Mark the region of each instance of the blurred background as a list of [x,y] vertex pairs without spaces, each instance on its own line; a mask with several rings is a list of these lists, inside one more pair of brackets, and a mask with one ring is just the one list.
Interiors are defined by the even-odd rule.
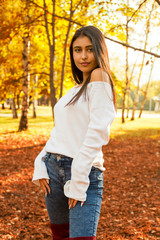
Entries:
[[112,74],[115,84],[118,110],[116,118],[111,127],[111,138],[109,144],[103,147],[105,172],[104,173],[104,190],[101,213],[97,235],[97,240],[160,240],[160,200],[159,196],[160,188],[160,16],[160,0],[36,0],[0,0],[0,7],[0,153],[0,170],[1,174],[0,183],[0,219],[1,223],[0,230],[0,239],[6,239],[27,240],[31,239],[42,240],[51,240],[51,234],[49,222],[42,191],[32,183],[34,160],[44,146],[49,137],[54,124],[53,108],[57,101],[75,84],[72,78],[69,54],[69,47],[71,39],[76,30],[82,26],[93,25],[99,28],[104,34],[108,49]]
[[[36,118],[38,110],[40,106],[52,106],[42,113],[52,115],[53,109],[55,104],[61,96],[65,94],[74,84],[71,73],[69,54],[69,47],[71,39],[75,31],[82,26],[89,25],[93,25],[99,28],[105,35],[109,54],[112,73],[116,88],[118,110],[118,115],[124,124],[126,118],[133,120],[137,117],[141,118],[143,110],[145,114],[158,113],[153,116],[159,117],[160,106],[160,21],[158,14],[160,10],[160,2],[151,0],[146,1],[132,0],[121,1],[79,0],[62,1],[44,0],[46,1],[38,0],[33,1],[27,0],[20,0],[14,1],[7,0],[1,1],[0,12],[1,17],[0,36],[0,48],[1,52],[0,61],[0,100],[1,104],[0,117],[10,116],[14,118],[20,118],[19,123],[17,127],[20,131],[28,128],[28,116],[31,115]],[[31,111],[28,115],[28,109]]]

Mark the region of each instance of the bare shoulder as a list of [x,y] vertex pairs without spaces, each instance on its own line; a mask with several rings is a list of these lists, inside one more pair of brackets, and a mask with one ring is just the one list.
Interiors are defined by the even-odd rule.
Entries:
[[93,70],[91,74],[91,77],[90,82],[106,82],[110,84],[110,81],[109,76],[104,70],[100,68],[97,68]]

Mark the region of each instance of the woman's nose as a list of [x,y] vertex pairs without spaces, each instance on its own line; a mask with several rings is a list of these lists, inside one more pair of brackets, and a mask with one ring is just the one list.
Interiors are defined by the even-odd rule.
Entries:
[[86,51],[82,51],[82,57],[81,55],[82,59],[86,59],[87,58],[87,54]]

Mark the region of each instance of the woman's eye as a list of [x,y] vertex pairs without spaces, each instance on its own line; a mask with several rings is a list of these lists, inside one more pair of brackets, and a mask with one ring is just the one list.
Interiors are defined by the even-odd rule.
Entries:
[[75,52],[80,52],[82,50],[78,49],[75,49]]
[[88,51],[91,52],[93,51],[93,48],[89,48]]

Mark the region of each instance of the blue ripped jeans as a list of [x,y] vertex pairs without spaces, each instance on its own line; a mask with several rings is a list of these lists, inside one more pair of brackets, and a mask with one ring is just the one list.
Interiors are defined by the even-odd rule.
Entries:
[[63,155],[47,153],[44,159],[50,179],[49,184],[51,190],[51,194],[48,193],[47,197],[45,197],[45,201],[50,221],[53,224],[60,224],[69,223],[69,237],[72,238],[90,236],[96,236],[97,229],[100,212],[101,208],[101,204],[103,191],[103,172],[98,169],[99,168],[92,167],[89,177],[90,181],[89,187],[87,191],[87,198],[82,207],[79,200],[74,208],[69,209],[68,202],[68,198],[64,195],[64,191],[63,189],[64,185],[67,181],[71,179],[71,170],[72,158]]

